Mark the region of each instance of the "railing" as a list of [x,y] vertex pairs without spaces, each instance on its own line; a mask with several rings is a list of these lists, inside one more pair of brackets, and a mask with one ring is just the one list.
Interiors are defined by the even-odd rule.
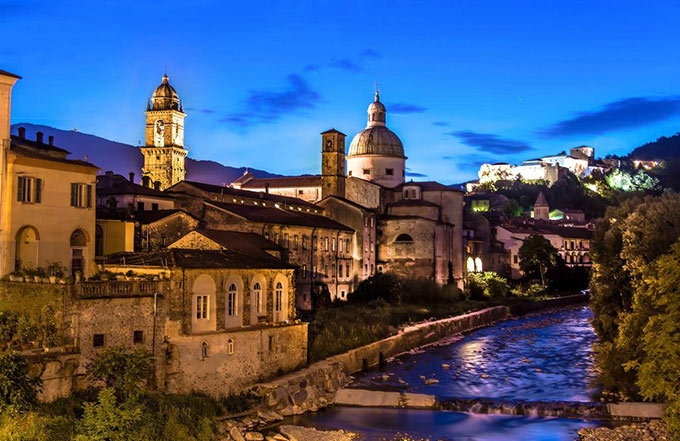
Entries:
[[81,282],[76,284],[76,292],[80,297],[87,298],[120,297],[141,296],[148,296],[165,291],[168,282],[156,281],[90,281],[86,282]]

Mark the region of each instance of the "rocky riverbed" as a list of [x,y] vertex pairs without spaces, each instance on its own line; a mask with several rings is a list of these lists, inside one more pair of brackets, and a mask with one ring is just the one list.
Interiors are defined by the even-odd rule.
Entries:
[[639,423],[622,426],[614,428],[586,428],[579,431],[579,441],[670,441],[671,439],[665,425],[662,421],[652,421],[648,423]]

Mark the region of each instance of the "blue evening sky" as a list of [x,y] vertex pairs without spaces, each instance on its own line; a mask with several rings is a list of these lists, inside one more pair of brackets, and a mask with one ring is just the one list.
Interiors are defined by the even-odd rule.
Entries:
[[480,162],[514,162],[584,144],[595,146],[597,156],[626,152],[642,143],[676,133],[680,124],[680,33],[677,28],[680,6],[677,1],[490,1],[263,1],[64,1],[0,0],[0,68],[24,77],[14,89],[12,121],[45,124],[64,129],[74,129],[134,145],[143,138],[145,104],[165,70],[186,105],[186,143],[193,158],[216,160],[231,166],[249,166],[283,174],[319,173],[322,131],[334,127],[351,137],[366,126],[366,110],[377,82],[388,111],[388,126],[402,138],[413,178],[455,183],[474,178]]

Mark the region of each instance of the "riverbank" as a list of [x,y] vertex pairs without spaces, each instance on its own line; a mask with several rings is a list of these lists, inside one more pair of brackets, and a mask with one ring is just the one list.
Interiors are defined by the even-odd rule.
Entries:
[[628,441],[670,441],[671,438],[665,424],[661,421],[653,421],[646,423],[640,423],[622,426],[614,428],[585,428],[580,430],[578,441],[619,441],[623,440]]

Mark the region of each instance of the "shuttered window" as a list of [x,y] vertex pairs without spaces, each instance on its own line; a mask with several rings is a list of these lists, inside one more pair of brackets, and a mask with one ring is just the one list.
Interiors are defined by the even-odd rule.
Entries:
[[91,185],[76,183],[71,183],[71,206],[81,208],[92,208],[92,187]]
[[17,182],[17,201],[27,203],[40,203],[42,198],[42,179],[30,177],[20,176]]

